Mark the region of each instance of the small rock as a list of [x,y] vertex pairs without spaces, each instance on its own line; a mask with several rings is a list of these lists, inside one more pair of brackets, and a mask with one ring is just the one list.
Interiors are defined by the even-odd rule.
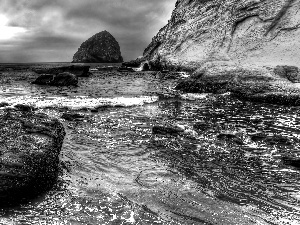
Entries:
[[206,131],[210,129],[211,128],[211,124],[207,123],[209,122],[202,121],[200,122],[196,122],[193,126],[194,129],[197,130],[202,131]]
[[30,112],[35,111],[35,108],[33,106],[22,104],[18,104],[13,107],[21,111],[26,112]]
[[252,142],[253,141],[259,141],[266,140],[264,139],[268,136],[267,135],[261,132],[256,132],[258,133],[254,133],[250,134]]
[[269,144],[273,145],[276,144],[291,145],[292,143],[292,141],[287,137],[279,135],[276,135],[272,136],[267,136],[265,139],[265,141]]
[[60,117],[62,118],[69,121],[76,121],[84,119],[86,117],[83,115],[78,113],[74,113],[68,112],[70,113],[65,113]]
[[242,139],[243,138],[238,137],[237,134],[236,134],[232,132],[225,132],[221,133],[216,137],[220,140],[228,141],[239,145],[244,145],[244,143]]
[[53,81],[50,82],[50,85],[55,86],[77,86],[78,82],[78,80],[77,76],[71,73],[67,72],[62,72],[64,73],[60,73],[54,77]]
[[0,103],[0,108],[4,107],[9,106],[9,103],[3,102]]
[[283,158],[282,156],[282,160],[285,165],[294,166],[292,167],[300,168],[300,160],[299,158],[295,158],[288,156],[284,156]]
[[174,135],[178,135],[183,133],[185,131],[182,129],[177,127],[165,126],[154,126],[152,129],[152,133],[155,134],[162,134],[166,135],[167,134]]
[[118,68],[118,71],[121,72],[135,72],[133,68],[129,67],[122,66]]
[[31,83],[33,84],[44,85],[48,85],[53,81],[54,77],[54,75],[52,74],[43,74],[39,76],[36,80]]

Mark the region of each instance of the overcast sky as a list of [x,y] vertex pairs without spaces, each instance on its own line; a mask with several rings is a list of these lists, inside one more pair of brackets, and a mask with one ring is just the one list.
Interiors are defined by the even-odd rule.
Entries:
[[165,25],[170,18],[172,11],[175,7],[176,0],[0,0],[0,63],[13,62],[70,62],[81,43],[93,35],[101,31],[106,30],[112,34],[120,44],[122,55],[125,60],[135,59],[140,56],[158,30]]

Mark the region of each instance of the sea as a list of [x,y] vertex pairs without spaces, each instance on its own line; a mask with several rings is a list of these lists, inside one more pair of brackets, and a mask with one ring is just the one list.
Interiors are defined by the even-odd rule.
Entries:
[[[164,79],[155,72],[134,72],[102,71],[92,72],[91,77],[80,77],[78,87],[56,87],[31,84],[39,75],[29,70],[19,70],[10,69],[0,71],[0,102],[7,102],[11,104],[27,104],[35,107],[37,112],[41,112],[58,119],[63,123],[66,133],[60,156],[61,170],[57,182],[52,189],[19,206],[0,209],[0,224],[17,224],[116,225],[193,225],[229,225],[260,224],[293,225],[300,224],[300,169],[285,159],[300,159],[300,108],[243,101],[232,97],[230,93],[219,94],[203,93],[182,93],[174,89],[180,78]],[[37,63],[33,64],[22,64],[21,67],[40,67],[70,65],[70,63]],[[78,113],[83,117],[70,121],[62,118],[64,113]],[[156,132],[163,127],[172,127],[183,132]],[[88,64],[93,68],[109,64]],[[14,68],[21,65],[12,64],[3,66]]]

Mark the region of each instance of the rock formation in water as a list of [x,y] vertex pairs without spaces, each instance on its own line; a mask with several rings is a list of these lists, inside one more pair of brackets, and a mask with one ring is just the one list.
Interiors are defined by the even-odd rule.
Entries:
[[6,109],[0,109],[0,163],[0,206],[8,206],[8,204],[14,204],[27,199],[29,197],[33,197],[50,188],[55,182],[58,174],[59,162],[59,156],[65,133],[63,125],[57,119],[53,119],[44,114],[40,114],[32,112],[32,107],[20,105],[18,107]]
[[300,105],[300,91],[298,83],[300,75],[298,67],[300,63],[300,0],[177,0],[172,16],[167,25],[161,29],[144,52],[142,60],[148,60],[152,68],[162,69],[167,68],[193,72],[192,76],[178,85],[177,89],[189,92],[208,92],[223,93],[227,91],[231,92],[236,96],[244,99],[290,105]]
[[69,66],[52,67],[40,68],[33,68],[32,70],[37,73],[40,74],[57,74],[65,72],[68,72],[74,74],[78,77],[87,77],[90,75],[89,68],[90,70],[90,66],[76,65],[73,65]]
[[115,38],[108,32],[107,31],[103,31],[96,34],[81,44],[80,48],[78,50],[73,57],[73,63],[118,63],[123,62],[123,58],[122,58],[119,45]]
[[62,72],[64,73],[54,74],[43,74],[39,76],[36,80],[31,83],[33,84],[43,85],[60,86],[77,86],[78,82],[78,77],[74,74],[67,72]]

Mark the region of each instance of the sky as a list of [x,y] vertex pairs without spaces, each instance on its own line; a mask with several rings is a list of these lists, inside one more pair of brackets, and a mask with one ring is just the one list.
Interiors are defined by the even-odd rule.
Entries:
[[143,51],[151,41],[152,37],[165,25],[171,17],[172,10],[174,9],[176,0],[0,0],[0,63],[51,62],[70,62],[81,43],[100,31],[106,30],[112,34],[119,43],[122,55],[125,61],[137,58],[142,55]]

